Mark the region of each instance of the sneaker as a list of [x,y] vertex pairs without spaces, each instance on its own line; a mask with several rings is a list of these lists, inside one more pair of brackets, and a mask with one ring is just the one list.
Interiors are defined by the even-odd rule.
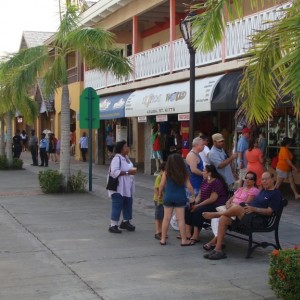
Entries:
[[123,229],[125,229],[129,231],[135,231],[135,226],[134,226],[128,221],[122,221],[121,225],[120,223],[120,228]]
[[108,230],[109,232],[114,233],[122,233],[122,232],[118,227],[117,225],[113,226],[110,226]]

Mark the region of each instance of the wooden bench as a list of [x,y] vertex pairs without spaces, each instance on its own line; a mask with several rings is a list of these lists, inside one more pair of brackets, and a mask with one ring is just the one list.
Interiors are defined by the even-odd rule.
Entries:
[[[226,234],[233,237],[243,240],[248,241],[248,247],[247,251],[246,258],[250,258],[252,253],[257,247],[261,247],[265,248],[272,245],[276,249],[281,249],[279,238],[279,224],[283,209],[288,203],[287,199],[282,199],[279,209],[271,215],[268,219],[267,225],[263,228],[251,228],[241,225],[243,224],[233,225],[229,226],[228,230]],[[263,242],[257,242],[253,240],[253,233],[266,232],[271,232],[274,231],[275,237],[275,243]]]

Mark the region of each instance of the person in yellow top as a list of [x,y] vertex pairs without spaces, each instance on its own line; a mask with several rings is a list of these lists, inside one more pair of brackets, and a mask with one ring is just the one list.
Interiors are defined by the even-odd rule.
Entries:
[[295,196],[295,199],[300,199],[300,195],[297,191],[292,172],[293,170],[299,173],[299,169],[292,163],[293,156],[292,152],[288,149],[292,142],[292,140],[288,137],[284,137],[281,146],[278,156],[278,162],[276,167],[277,177],[276,184],[275,188],[278,189],[282,182],[286,179],[288,179],[292,190]]
[[155,180],[154,187],[154,194],[153,198],[155,205],[155,233],[154,238],[158,240],[160,240],[161,239],[162,225],[164,215],[163,198],[163,193],[160,199],[158,196],[159,191],[159,187],[162,177],[162,175],[165,169],[165,162],[162,162],[159,167],[159,173]]

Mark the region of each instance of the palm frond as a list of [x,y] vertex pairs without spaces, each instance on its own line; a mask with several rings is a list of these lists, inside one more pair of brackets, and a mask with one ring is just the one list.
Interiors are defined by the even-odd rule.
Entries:
[[11,89],[12,94],[17,98],[22,98],[24,94],[27,94],[28,89],[34,84],[38,73],[42,71],[46,64],[49,59],[48,47],[44,46],[39,46],[37,47],[29,48],[21,51],[15,54],[6,62],[1,67],[2,71],[5,75],[4,83],[13,87],[13,90]]
[[90,68],[95,68],[104,71],[110,71],[118,78],[126,77],[132,72],[132,68],[129,60],[125,57],[123,57],[121,52],[119,49],[103,50],[99,50],[96,48],[90,47],[86,54],[88,54],[84,57],[86,61],[86,65]]
[[[223,38],[227,20],[229,21],[238,18],[242,18],[243,14],[243,10],[242,9],[244,0],[206,0],[206,1],[191,5],[191,10],[197,12],[197,16],[193,17],[192,23],[193,29],[193,34],[192,41],[195,48],[201,51],[206,52],[212,51],[214,47],[221,42]],[[258,7],[259,2],[263,4],[265,2],[262,0],[250,0],[251,5],[253,8]]]
[[108,31],[98,28],[79,28],[74,30],[67,35],[65,41],[69,48],[75,49],[84,57],[91,55],[89,48],[92,47],[99,50],[105,50],[113,48],[114,38],[114,34]]
[[299,25],[300,21],[300,2],[296,1],[293,6],[287,9],[283,18],[270,23],[271,27],[258,33],[251,38],[252,46],[248,53],[250,56],[239,93],[239,99],[242,103],[239,113],[243,113],[247,115],[249,122],[263,123],[270,117],[279,100],[283,98],[291,100],[296,116],[300,117],[300,89],[299,85],[300,67],[300,43],[298,38],[300,33],[300,29]]

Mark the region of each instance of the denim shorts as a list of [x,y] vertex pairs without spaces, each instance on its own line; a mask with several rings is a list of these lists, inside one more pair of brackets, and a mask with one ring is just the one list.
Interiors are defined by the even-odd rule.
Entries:
[[164,214],[164,209],[163,204],[158,204],[155,200],[154,204],[155,202],[155,220],[163,220]]
[[280,179],[281,178],[288,179],[291,175],[292,177],[292,172],[290,171],[288,172],[282,171],[278,169],[276,169],[277,175]]
[[187,205],[188,200],[187,199],[183,199],[180,201],[176,201],[168,200],[164,199],[164,206],[167,207],[186,207]]

